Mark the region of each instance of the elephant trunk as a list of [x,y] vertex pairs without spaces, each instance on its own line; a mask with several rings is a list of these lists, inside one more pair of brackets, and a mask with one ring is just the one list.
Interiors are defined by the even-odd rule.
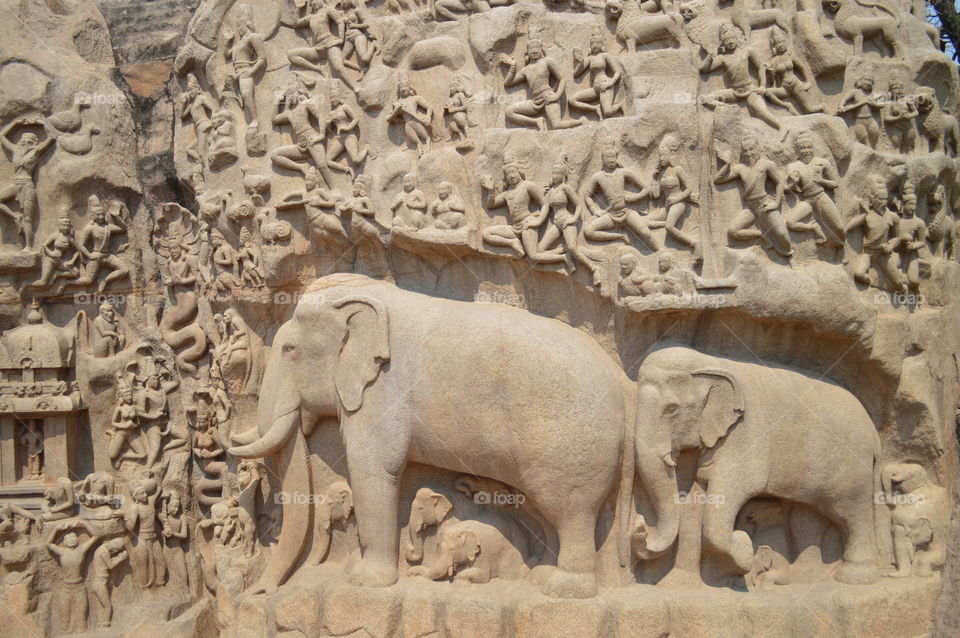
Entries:
[[656,513],[657,523],[655,528],[648,526],[641,520],[639,525],[634,528],[634,551],[640,559],[646,560],[654,558],[666,552],[674,543],[679,531],[680,507],[678,500],[678,486],[675,468],[668,458],[661,456],[654,441],[644,441],[636,440],[637,470],[644,488]]
[[446,578],[452,578],[455,571],[453,556],[446,550],[442,550],[436,560],[427,569],[426,576],[432,580],[438,580]]
[[244,444],[229,449],[229,453],[239,458],[263,458],[277,453],[294,433],[300,422],[300,403],[298,395],[289,379],[284,379],[280,356],[280,350],[271,353],[261,389],[257,419],[259,436],[240,436],[233,439]]
[[422,527],[422,516],[418,513],[412,512],[408,526],[410,544],[405,553],[405,558],[409,564],[418,564],[422,561],[424,541]]

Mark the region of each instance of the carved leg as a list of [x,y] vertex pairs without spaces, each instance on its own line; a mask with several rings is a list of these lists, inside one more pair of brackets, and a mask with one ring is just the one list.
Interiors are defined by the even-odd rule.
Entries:
[[[756,495],[752,490],[744,492],[742,487],[731,484],[729,479],[725,480],[720,476],[715,475],[709,485],[707,503],[712,503],[704,507],[703,530],[703,540],[707,548],[730,557],[739,573],[748,573],[753,559],[753,546],[749,535],[743,531],[734,529],[736,517],[745,503]],[[719,475],[719,467],[714,470]]]
[[347,432],[345,438],[348,465],[354,497],[354,505],[362,555],[361,560],[352,567],[350,574],[351,583],[358,586],[381,587],[390,586],[398,580],[398,494],[397,476],[381,464],[376,453],[361,441],[357,444],[351,441]]
[[873,519],[875,506],[869,490],[857,502],[846,501],[842,503],[837,502],[833,511],[824,512],[839,524],[845,540],[842,564],[835,576],[838,581],[853,584],[866,584],[874,582],[879,579],[879,570],[877,564],[877,551]]
[[605,213],[589,221],[584,227],[583,232],[585,237],[590,240],[599,242],[620,241],[629,244],[629,240],[624,232],[608,232],[619,226],[611,219],[610,215]]
[[909,536],[906,528],[902,525],[893,524],[892,528],[893,546],[895,563],[897,568],[890,576],[895,578],[908,577],[912,575],[912,568],[914,557],[915,548],[913,543]]
[[594,540],[596,517],[592,512],[567,513],[565,517],[555,517],[555,524],[559,540],[558,569],[551,573],[544,586],[544,593],[549,596],[565,598],[587,598],[597,595],[597,586],[595,573],[596,561],[595,540]]

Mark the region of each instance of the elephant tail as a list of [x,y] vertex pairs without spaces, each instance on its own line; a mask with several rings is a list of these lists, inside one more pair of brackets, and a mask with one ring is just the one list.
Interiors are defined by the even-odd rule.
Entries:
[[617,500],[617,514],[615,518],[618,522],[619,529],[617,537],[617,551],[621,567],[630,567],[632,555],[630,539],[630,526],[633,510],[634,485],[636,468],[635,439],[636,421],[639,417],[635,399],[634,404],[626,413],[631,416],[625,419],[621,463],[621,472]]

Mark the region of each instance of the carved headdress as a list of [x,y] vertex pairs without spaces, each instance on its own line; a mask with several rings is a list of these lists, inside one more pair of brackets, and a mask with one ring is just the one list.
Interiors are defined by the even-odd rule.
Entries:
[[542,57],[546,55],[546,53],[539,27],[531,24],[528,28],[525,59],[528,63],[530,58],[530,53],[532,50],[539,49]]
[[526,180],[525,172],[519,162],[512,155],[505,153],[503,160],[503,172],[505,177],[507,172],[511,168],[518,172],[522,180]]

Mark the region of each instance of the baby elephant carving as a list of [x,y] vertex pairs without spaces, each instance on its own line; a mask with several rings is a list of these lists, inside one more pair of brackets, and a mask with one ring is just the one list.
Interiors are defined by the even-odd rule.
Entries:
[[348,534],[355,533],[351,524],[353,512],[353,497],[351,489],[345,481],[335,481],[329,487],[324,495],[323,501],[317,509],[316,519],[319,543],[319,548],[315,555],[316,563],[323,562],[329,553],[335,527],[339,526]]
[[[496,523],[477,520],[469,520],[454,522],[444,525],[440,532],[438,557],[434,563],[428,566],[412,566],[407,573],[412,576],[424,576],[433,580],[452,578],[457,582],[488,583],[493,577],[508,580],[520,580],[529,572],[521,548],[516,544],[522,536],[509,519],[504,518]],[[508,540],[508,535],[515,538]]]
[[789,574],[790,565],[786,559],[767,545],[761,545],[754,555],[750,569],[745,576],[745,581],[750,589],[766,590],[770,589],[775,585],[785,585],[790,583]]
[[945,541],[949,530],[949,503],[946,489],[935,485],[931,482],[924,467],[914,463],[888,463],[883,466],[881,477],[886,504],[891,510],[891,521],[895,560],[897,568],[891,577],[930,576],[934,570],[942,568],[946,557]]

